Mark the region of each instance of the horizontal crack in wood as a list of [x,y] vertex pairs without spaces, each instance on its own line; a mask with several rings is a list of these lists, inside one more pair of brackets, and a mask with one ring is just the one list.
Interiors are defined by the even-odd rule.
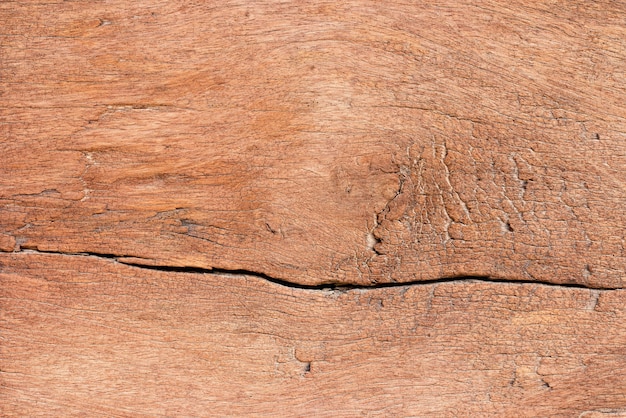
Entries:
[[162,265],[153,265],[127,261],[125,259],[141,260],[141,258],[125,255],[119,255],[108,253],[84,252],[64,252],[33,249],[23,249],[9,253],[51,254],[61,256],[92,257],[107,260],[132,267],[156,271],[195,274],[211,274],[256,277],[281,286],[298,289],[328,291],[372,290],[386,288],[397,288],[445,283],[475,282],[496,283],[513,285],[528,284],[565,288],[586,289],[599,291],[622,290],[622,287],[597,287],[574,283],[557,283],[541,281],[508,279],[488,276],[462,275],[404,282],[378,283],[370,285],[355,285],[332,282],[315,285],[300,284],[283,279],[271,276],[266,273],[243,269],[207,268],[197,267]]

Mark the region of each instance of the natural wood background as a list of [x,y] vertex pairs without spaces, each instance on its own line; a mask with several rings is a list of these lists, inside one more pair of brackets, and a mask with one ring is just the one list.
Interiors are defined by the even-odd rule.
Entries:
[[621,1],[326,2],[244,1],[111,1],[4,1],[0,5],[0,414],[4,416],[199,416],[203,415],[330,416],[626,416],[626,233],[626,3]]

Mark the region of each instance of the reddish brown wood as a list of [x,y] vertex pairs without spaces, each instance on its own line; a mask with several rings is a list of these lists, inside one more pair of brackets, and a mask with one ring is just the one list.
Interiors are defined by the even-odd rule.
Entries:
[[[0,416],[280,415],[494,416],[617,416],[626,414],[624,291],[626,256],[626,1],[607,1],[325,1],[52,1],[0,2],[0,330]],[[323,290],[330,284],[344,286],[343,290]]]
[[357,416],[578,416],[588,411],[626,410],[626,314],[623,290],[603,291],[528,284],[457,282],[370,290],[318,291],[288,288],[253,277],[154,272],[92,257],[24,254],[1,256],[0,292],[2,341],[0,356],[0,413],[4,416],[62,415],[165,416]]
[[55,4],[5,2],[0,7],[4,28],[2,38],[2,204],[3,248],[33,248],[64,252],[99,252],[142,258],[144,263],[254,270],[301,283],[341,282],[362,284],[473,275],[619,287],[623,286],[626,161],[625,3],[619,2],[540,2],[416,3],[352,1],[343,5],[261,1],[196,4],[189,2],[77,2]]

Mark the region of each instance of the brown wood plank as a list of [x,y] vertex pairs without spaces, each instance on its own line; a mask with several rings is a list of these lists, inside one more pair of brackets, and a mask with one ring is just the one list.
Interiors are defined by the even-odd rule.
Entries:
[[244,269],[310,285],[325,282],[365,284],[470,275],[548,282],[573,282],[594,287],[624,287],[626,182],[626,3],[619,1],[584,1],[372,2],[368,1],[328,2],[229,1],[212,3],[113,0],[105,2],[3,2],[0,6],[0,92],[0,250],[40,249],[45,251],[113,254],[146,264]]
[[0,416],[556,416],[603,417],[626,416],[626,99],[626,2],[496,0],[419,2],[349,0],[345,2],[251,1],[34,1],[0,1],[0,360]]
[[624,290],[603,291],[536,284],[495,283],[467,281],[365,290],[310,290],[285,287],[249,276],[155,272],[89,256],[23,254],[0,256],[0,415],[5,416],[347,416],[611,416],[626,412],[626,319]]

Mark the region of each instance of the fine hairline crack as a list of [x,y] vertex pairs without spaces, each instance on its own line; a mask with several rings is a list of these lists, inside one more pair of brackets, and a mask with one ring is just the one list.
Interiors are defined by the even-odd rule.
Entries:
[[545,281],[498,278],[486,275],[460,275],[430,279],[399,282],[375,283],[368,285],[347,284],[331,282],[314,285],[302,284],[271,276],[265,273],[251,270],[243,269],[210,268],[144,264],[135,261],[131,261],[127,259],[142,260],[138,257],[108,253],[86,252],[65,252],[23,248],[18,251],[8,252],[12,253],[51,254],[64,256],[91,257],[109,261],[136,268],[153,271],[182,273],[255,277],[281,286],[298,289],[327,291],[332,290],[340,291],[359,290],[370,290],[388,288],[398,288],[446,283],[475,282],[508,284],[513,285],[528,284],[564,288],[582,289],[603,291],[624,289],[621,287],[608,287],[596,286],[574,283],[557,283]]

